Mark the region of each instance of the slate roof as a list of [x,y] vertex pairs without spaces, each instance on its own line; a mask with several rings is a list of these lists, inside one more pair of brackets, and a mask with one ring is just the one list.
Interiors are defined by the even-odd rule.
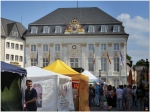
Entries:
[[[56,35],[63,36],[80,35],[127,35],[127,36],[129,35],[125,33],[124,28],[124,27],[121,22],[111,16],[100,9],[96,7],[92,7],[88,8],[87,7],[85,8],[59,8],[32,23],[29,24],[27,34],[26,32],[26,36],[58,36]],[[81,26],[82,25],[85,32],[84,34],[64,34],[66,27],[73,19],[77,19],[77,20]],[[95,29],[95,32],[93,33],[89,33],[88,30],[89,25],[93,25]],[[113,32],[113,25],[117,25],[120,26],[120,31],[118,32]],[[49,26],[50,28],[50,32],[48,33],[43,33],[43,27],[45,26]],[[55,33],[55,26],[61,26],[62,30],[62,32],[60,33]],[[37,33],[31,33],[31,28],[32,26],[36,26],[38,28]],[[107,32],[101,32],[101,25],[106,25],[107,27]]]
[[50,13],[36,21],[30,24],[51,24],[49,25],[56,24],[68,24],[72,19],[77,18],[77,20],[78,20],[80,24],[104,24],[109,23],[107,24],[112,23],[121,23],[121,22],[111,16],[100,9],[96,7],[93,7],[89,8],[59,8]]
[[22,38],[27,29],[20,23],[15,21],[9,20],[10,19],[1,18],[2,28],[3,26],[4,31],[6,36],[9,36],[9,34],[11,31],[13,26],[16,25],[16,26],[18,30],[18,34],[19,32],[18,36],[19,34],[21,38]]

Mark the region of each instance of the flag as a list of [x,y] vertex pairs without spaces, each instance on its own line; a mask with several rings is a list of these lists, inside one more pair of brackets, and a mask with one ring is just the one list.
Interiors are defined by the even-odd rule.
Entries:
[[120,51],[120,65],[124,65],[124,60],[122,55]]
[[95,58],[93,61],[93,64],[95,64],[96,60]]
[[37,66],[38,64],[38,48],[37,51],[36,58]]
[[108,53],[108,50],[106,50],[106,54],[109,62],[111,65],[111,61]]
[[50,48],[49,50],[48,59],[48,63],[50,63]]

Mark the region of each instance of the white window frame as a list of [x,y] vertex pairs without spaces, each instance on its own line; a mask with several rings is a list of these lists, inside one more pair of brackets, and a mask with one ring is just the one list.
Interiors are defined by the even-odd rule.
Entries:
[[18,61],[18,55],[15,55],[15,61]]
[[31,58],[31,66],[36,66],[37,63],[36,58]]
[[60,51],[60,44],[55,44],[55,51]]
[[101,28],[101,32],[107,32],[107,26],[106,25],[102,25]]
[[36,51],[36,45],[31,45],[31,51]]
[[88,70],[90,71],[94,71],[94,58],[88,58]]
[[102,51],[106,51],[106,44],[102,43],[101,45],[101,49]]
[[48,44],[43,44],[43,51],[48,51]]
[[117,51],[119,50],[119,43],[114,43],[114,50]]
[[114,70],[115,72],[119,72],[119,58],[114,58]]
[[49,33],[50,31],[50,27],[48,26],[44,26],[43,29],[43,33]]
[[[14,49],[14,45],[16,44],[12,43],[11,44],[11,49]],[[13,48],[12,46],[13,44]]]
[[6,60],[9,60],[9,54],[6,54]]
[[79,66],[79,59],[77,58],[70,58],[70,66],[73,68],[78,68]]
[[6,42],[6,47],[9,48],[10,48],[10,42]]
[[23,60],[23,56],[19,56],[19,61],[22,62]]
[[14,55],[11,55],[11,61],[14,61]]
[[48,58],[43,58],[43,67],[49,66],[48,65]]
[[38,27],[32,26],[31,29],[31,33],[33,34],[37,33]]
[[14,37],[18,37],[18,32],[12,31],[12,36]]
[[62,31],[62,27],[60,26],[55,26],[55,33],[61,33]]
[[113,32],[119,32],[120,30],[120,26],[118,25],[114,25],[113,28]]
[[92,25],[91,24],[88,28],[88,33],[94,33],[95,31],[95,27]]
[[23,50],[23,45],[20,45],[20,50]]
[[107,67],[107,58],[101,58],[101,71],[105,71],[106,73]]
[[94,44],[88,44],[88,49],[89,51],[93,51],[94,53]]
[[[19,48],[19,44],[17,44],[15,44],[15,49],[18,50]],[[18,45],[18,49],[17,46],[17,45]]]

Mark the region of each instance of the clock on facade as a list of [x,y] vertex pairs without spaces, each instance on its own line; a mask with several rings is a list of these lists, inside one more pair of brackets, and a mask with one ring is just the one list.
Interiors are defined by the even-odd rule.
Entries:
[[72,45],[72,49],[76,49],[76,45]]

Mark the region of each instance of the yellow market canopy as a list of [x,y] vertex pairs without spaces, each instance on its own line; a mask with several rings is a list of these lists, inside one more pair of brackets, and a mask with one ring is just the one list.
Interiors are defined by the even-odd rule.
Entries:
[[89,80],[88,77],[82,74],[81,74],[74,70],[65,63],[62,61],[58,60],[54,62],[48,66],[42,69],[44,69],[49,70],[57,73],[72,77],[72,80],[83,80],[88,81]]

